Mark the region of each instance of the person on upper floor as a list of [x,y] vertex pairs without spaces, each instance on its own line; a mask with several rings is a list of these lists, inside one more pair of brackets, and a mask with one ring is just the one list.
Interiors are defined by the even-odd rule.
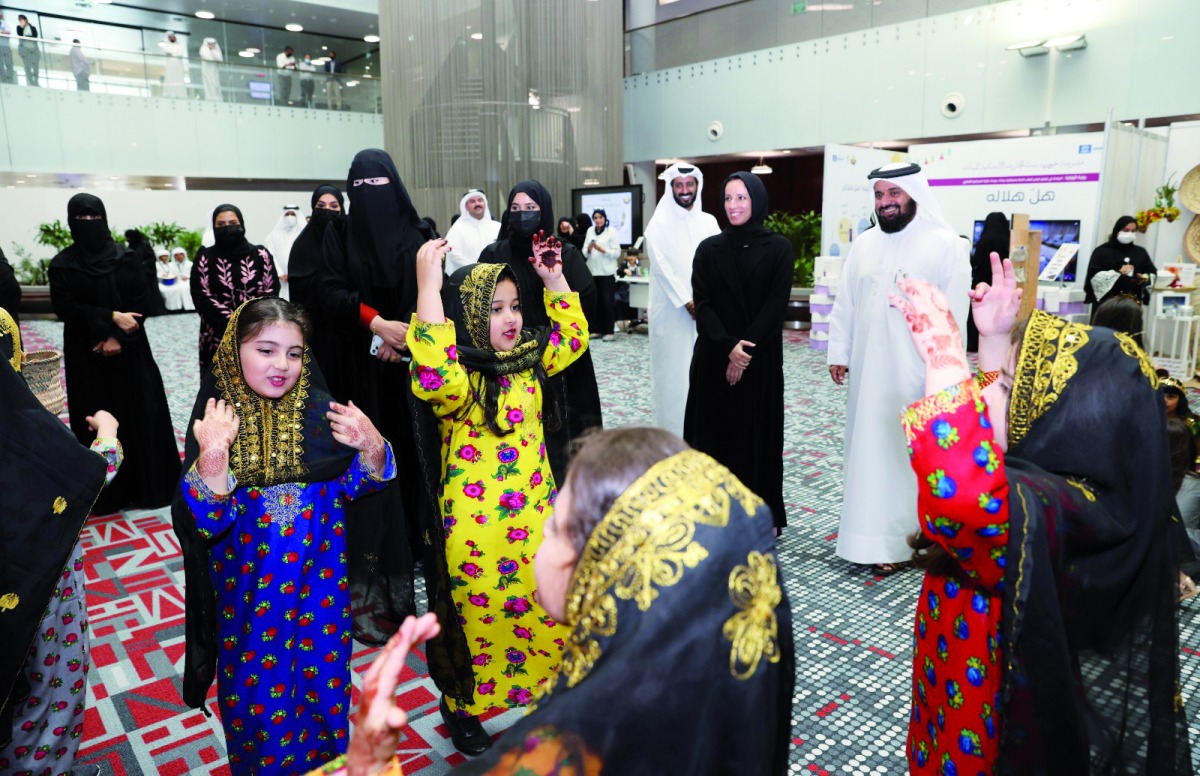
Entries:
[[26,15],[18,14],[17,35],[19,39],[18,50],[22,60],[26,77],[26,86],[39,86],[39,71],[41,54],[38,29],[30,23]]
[[284,204],[281,216],[272,230],[263,241],[263,245],[270,253],[274,261],[276,273],[280,281],[279,297],[290,300],[289,269],[289,262],[292,246],[306,225],[299,218],[299,206],[295,204]]
[[187,98],[185,79],[185,74],[187,51],[185,46],[173,31],[168,31],[167,40],[158,42],[165,58],[163,65],[162,96],[170,98]]
[[189,283],[192,300],[200,316],[199,354],[201,376],[207,373],[230,316],[243,303],[259,296],[278,296],[280,283],[271,254],[265,247],[250,244],[245,238],[246,230],[241,211],[233,204],[222,204],[215,209],[212,216],[214,245],[201,247],[196,256]]
[[305,53],[302,59],[297,62],[297,69],[300,73],[299,77],[301,101],[306,108],[314,108],[315,78],[316,67],[312,61],[312,57],[310,53]]
[[203,40],[199,53],[201,64],[202,81],[206,100],[219,102],[223,100],[220,76],[223,53],[215,38],[208,37]]
[[276,65],[277,71],[276,78],[278,91],[275,97],[275,105],[292,104],[291,95],[293,76],[297,66],[292,47],[288,44],[276,58]]
[[[531,263],[534,236],[551,237],[556,224],[550,192],[537,181],[527,180],[519,183],[510,191],[497,240],[483,250],[478,262],[508,264],[516,279],[522,299],[536,299],[541,292],[542,282]],[[571,443],[588,429],[602,426],[601,405],[590,348],[568,368],[548,381],[548,388],[557,392],[559,406],[563,407],[566,420],[557,431],[546,431],[547,453],[555,478],[560,481],[565,476]],[[563,274],[572,290],[579,293],[585,316],[591,319],[595,317],[596,285],[583,257],[573,246],[563,243],[561,253]],[[549,327],[550,321],[545,310],[531,304],[524,312],[524,326],[535,328]]]
[[1102,303],[1113,296],[1128,294],[1144,304],[1149,301],[1149,290],[1153,285],[1157,270],[1148,252],[1143,248],[1135,244],[1137,229],[1136,219],[1126,214],[1116,221],[1109,239],[1094,250],[1089,261],[1085,282],[1086,302],[1094,304]]
[[342,110],[342,75],[345,71],[342,63],[337,60],[337,52],[331,49],[327,53],[324,68],[326,75],[326,85],[327,107],[333,110]]
[[449,248],[446,258],[445,273],[450,275],[467,264],[478,262],[483,249],[496,240],[500,230],[500,223],[493,219],[486,196],[481,189],[472,189],[464,194],[461,200],[459,217],[451,226],[446,236]]

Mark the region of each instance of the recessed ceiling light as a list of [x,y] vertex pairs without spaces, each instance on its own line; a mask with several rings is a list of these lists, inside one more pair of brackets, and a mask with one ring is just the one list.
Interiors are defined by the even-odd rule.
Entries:
[[35,178],[38,176],[35,174],[26,174],[26,177],[29,178]]
[[174,184],[170,183],[166,183],[165,182],[164,187],[168,188],[172,188]]
[[372,34],[364,36],[363,41],[370,43],[375,43],[380,42],[380,36]]
[[254,52],[247,50],[243,50],[238,52],[238,56],[245,58],[252,58],[255,56]]
[[478,32],[476,33],[471,34],[471,39],[476,40],[482,40],[483,38],[483,34]]
[[17,183],[20,184],[24,184],[27,182],[24,180],[17,180]]
[[294,23],[290,23],[285,25],[285,29],[292,32],[302,32],[304,29],[302,25]]
[[215,18],[215,13],[208,11],[197,11],[194,15],[198,18],[207,20],[211,20]]
[[246,47],[244,50],[248,51],[254,54],[258,54],[262,50],[256,47]]
[[110,176],[110,178],[108,179],[112,180],[117,181],[115,180],[120,180],[120,176]]
[[326,51],[328,50],[328,46],[324,45],[320,47],[322,51]]

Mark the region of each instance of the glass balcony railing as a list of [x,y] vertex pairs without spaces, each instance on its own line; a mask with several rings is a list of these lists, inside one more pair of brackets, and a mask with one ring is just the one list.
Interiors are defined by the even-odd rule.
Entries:
[[121,49],[86,47],[77,49],[68,43],[43,39],[21,38],[18,45],[9,45],[15,38],[0,38],[0,83],[34,87],[124,95],[377,113],[381,112],[380,83],[370,75],[328,74],[321,63],[315,71],[281,70],[263,65],[247,65],[179,57]]

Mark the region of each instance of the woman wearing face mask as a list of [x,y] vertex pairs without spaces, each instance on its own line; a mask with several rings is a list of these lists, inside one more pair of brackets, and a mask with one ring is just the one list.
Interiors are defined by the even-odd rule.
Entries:
[[190,279],[191,296],[200,317],[199,358],[202,377],[207,373],[230,316],[242,303],[257,297],[279,295],[280,283],[271,254],[265,247],[252,245],[246,240],[244,220],[240,210],[232,204],[222,204],[213,211],[214,245],[202,247],[197,253]]
[[158,508],[169,502],[180,474],[178,451],[161,376],[141,322],[148,309],[151,292],[139,260],[113,240],[102,201],[90,194],[77,194],[68,202],[68,225],[75,242],[52,259],[49,270],[51,299],[56,315],[64,322],[63,349],[71,429],[81,444],[88,445],[96,438],[87,418],[103,407],[119,420],[126,461],[120,472],[95,502],[92,513],[104,514],[127,508]]
[[[479,263],[506,263],[516,278],[521,298],[536,299],[541,292],[542,282],[531,263],[533,235],[551,236],[556,223],[550,194],[539,182],[530,180],[518,184],[510,191],[507,207],[502,217],[498,240],[481,252]],[[557,431],[546,431],[547,454],[557,482],[565,478],[568,454],[572,440],[582,435],[587,429],[602,426],[600,403],[590,348],[568,368],[548,381],[548,389],[556,391],[565,421]],[[597,298],[595,283],[583,257],[573,246],[563,243],[561,254],[563,275],[571,289],[579,293],[586,318],[595,319]],[[547,328],[551,323],[545,311],[535,304],[524,309],[524,326],[536,328]]]
[[322,245],[327,231],[334,230],[338,241],[344,244],[344,195],[336,186],[322,185],[315,189],[311,197],[311,217],[292,245],[288,260],[290,300],[304,307],[314,324],[314,332],[309,344],[310,350],[325,375],[332,394],[336,396],[346,395],[339,375],[332,368],[331,353],[336,347],[336,340],[330,328],[322,324],[320,317],[320,269],[322,258]]
[[1157,270],[1147,251],[1134,243],[1137,230],[1135,218],[1128,216],[1121,216],[1114,225],[1110,239],[1095,249],[1089,262],[1085,285],[1086,301],[1093,304],[1099,304],[1112,297],[1127,293],[1145,304],[1149,301],[1148,289],[1152,287]]

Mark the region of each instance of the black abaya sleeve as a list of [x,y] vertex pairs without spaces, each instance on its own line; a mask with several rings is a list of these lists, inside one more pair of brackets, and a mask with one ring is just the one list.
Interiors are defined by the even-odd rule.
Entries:
[[[144,328],[145,318],[153,312],[145,275],[135,254],[127,253],[123,262],[114,274],[122,312],[140,314],[139,327],[133,334],[127,335],[119,327],[115,327],[114,337],[124,346],[132,342],[144,339]],[[154,291],[157,295],[157,282]]]
[[712,269],[711,254],[703,243],[697,249],[693,266],[692,282],[695,317],[699,336],[711,342],[720,352],[728,353],[737,345],[738,339],[729,334],[711,302],[716,290],[716,280],[713,276]]
[[790,246],[784,238],[774,239],[768,249],[771,254],[770,259],[773,263],[766,288],[758,290],[763,292],[759,299],[759,308],[743,338],[754,343],[766,342],[770,336],[779,336],[790,296],[794,264]]
[[215,274],[217,269],[213,264],[219,258],[209,254],[207,248],[201,248],[196,257],[190,277],[190,290],[194,305],[199,315],[203,319],[218,332],[224,331],[228,317],[228,312],[216,304],[204,287],[203,281],[206,276]]
[[314,294],[323,319],[338,327],[347,329],[357,326],[360,306],[360,294],[349,272],[345,242],[335,229],[327,229],[322,244],[320,269],[317,274],[317,282],[321,290]]
[[19,283],[17,282],[13,268],[6,260],[2,251],[0,251],[0,307],[8,312],[19,325],[18,309],[22,295]]
[[52,307],[57,317],[65,323],[86,326],[90,343],[94,345],[104,341],[119,330],[112,321],[112,315],[114,311],[85,303],[79,300],[72,287],[71,274],[67,268],[51,266],[49,270],[49,281]]

